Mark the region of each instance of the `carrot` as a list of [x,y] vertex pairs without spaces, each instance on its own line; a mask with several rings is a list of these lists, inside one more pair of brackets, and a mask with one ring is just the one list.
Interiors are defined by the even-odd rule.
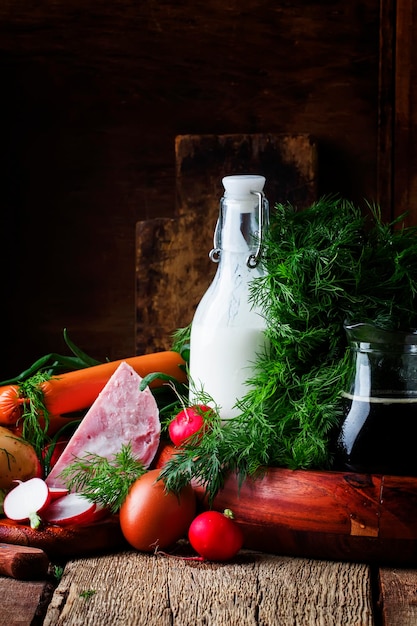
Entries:
[[[122,361],[126,362],[142,377],[155,372],[161,373],[174,378],[180,382],[187,382],[186,374],[182,367],[185,363],[180,355],[173,351],[164,351],[156,353],[136,356],[61,374],[40,384],[46,409],[50,415],[62,415],[86,409],[92,404]],[[23,411],[23,406],[28,400],[20,395],[19,385],[6,385],[0,389],[0,424],[11,425],[17,422]],[[157,378],[149,385],[153,387],[161,386],[162,380]]]

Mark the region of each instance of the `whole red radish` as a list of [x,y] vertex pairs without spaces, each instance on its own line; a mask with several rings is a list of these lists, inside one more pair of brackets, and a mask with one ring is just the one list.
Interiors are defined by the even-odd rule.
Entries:
[[9,491],[4,500],[3,505],[4,514],[10,519],[20,522],[29,521],[31,528],[35,529],[39,527],[41,520],[40,513],[48,506],[51,499],[50,493],[47,485],[43,479],[35,477],[23,482],[19,481],[16,487]]
[[241,548],[243,544],[243,534],[241,528],[234,520],[232,511],[227,509],[222,513],[215,511],[207,511],[200,514],[194,519],[189,528],[188,536],[190,543],[196,552],[205,560],[222,561],[227,561],[233,558]]
[[168,428],[170,438],[173,444],[178,447],[184,444],[194,435],[199,432],[200,432],[202,436],[208,415],[214,410],[208,406],[199,404],[183,408],[171,421]]

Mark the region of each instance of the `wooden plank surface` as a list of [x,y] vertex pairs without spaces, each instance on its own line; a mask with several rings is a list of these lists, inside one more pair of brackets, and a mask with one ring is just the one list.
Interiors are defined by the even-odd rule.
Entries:
[[210,626],[235,626],[265,624],[288,624],[303,626],[350,625],[373,626],[373,614],[370,570],[367,565],[272,556],[248,551],[242,552],[233,563],[221,564],[186,561],[177,558],[127,551],[110,557],[93,557],[71,561],[67,565],[47,611],[44,626],[67,626],[77,624],[93,624],[97,626],[112,624],[127,624],[194,626],[201,623]]
[[62,328],[66,327],[77,344],[97,359],[122,358],[133,353],[135,328],[134,275],[135,227],[136,221],[174,216],[175,185],[174,136],[180,133],[310,133],[320,144],[320,191],[326,193],[337,191],[350,197],[374,199],[375,191],[377,120],[379,0],[327,0],[280,2],[265,0],[230,1],[214,0],[175,1],[133,0],[104,1],[58,0],[37,3],[18,0],[3,0],[0,4],[1,69],[2,73],[1,127],[2,133],[0,202],[2,209],[2,241],[3,291],[7,304],[2,310],[9,320],[0,327],[2,379],[17,374],[43,354],[63,350]]
[[417,191],[417,159],[415,149],[417,134],[417,115],[416,111],[417,93],[417,48],[416,44],[417,34],[417,8],[415,0],[400,0],[395,3],[396,9],[395,70],[395,95],[394,142],[393,162],[395,167],[393,174],[394,186],[393,204],[397,215],[409,211],[409,224],[415,224],[417,217],[416,203]]
[[53,589],[51,582],[45,581],[23,581],[12,578],[4,577],[0,577],[0,591],[1,595],[0,612],[0,626],[37,626],[42,624],[43,620]]
[[0,520],[0,542],[22,546],[29,546],[43,550],[51,560],[55,559],[59,560],[100,553],[104,551],[111,552],[125,548],[127,544],[122,534],[117,516],[104,519],[92,525],[55,526],[49,525],[39,529],[32,529],[28,524],[21,524],[5,518]]
[[[246,548],[272,554],[309,558],[364,562],[375,565],[413,567],[417,566],[417,480],[411,477],[357,474],[349,472],[339,472],[303,470],[291,470],[283,468],[267,468],[256,477],[246,479],[241,485],[236,475],[228,476],[223,486],[214,499],[212,507],[220,512],[231,507],[244,533]],[[162,468],[176,450],[171,444],[162,445],[155,461],[156,467]],[[202,507],[208,506],[203,487],[194,481],[193,485]]]
[[[146,555],[129,550],[114,556],[84,558],[68,562],[60,583],[54,592],[55,581],[51,577],[43,581],[23,581],[0,576],[1,611],[0,626],[72,626],[76,624],[109,624],[184,625],[205,624],[210,626],[258,624],[355,626],[369,626],[382,623],[386,626],[414,626],[417,622],[417,569],[389,568],[372,569],[363,564],[273,556],[244,550],[233,563],[223,564],[189,562],[170,557]],[[379,596],[377,603],[371,596],[378,576]]]
[[381,601],[381,607],[384,626],[415,626],[417,623],[417,604],[416,600],[417,592],[417,571],[410,569],[397,569],[381,568],[379,574],[380,579]]

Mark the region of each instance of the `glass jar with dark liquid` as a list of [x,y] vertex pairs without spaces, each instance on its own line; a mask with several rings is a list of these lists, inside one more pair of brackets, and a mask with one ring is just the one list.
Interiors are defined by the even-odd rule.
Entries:
[[337,438],[334,469],[366,473],[417,476],[417,331],[403,332],[382,330],[368,324],[345,325],[352,358],[351,387],[343,393],[344,418]]

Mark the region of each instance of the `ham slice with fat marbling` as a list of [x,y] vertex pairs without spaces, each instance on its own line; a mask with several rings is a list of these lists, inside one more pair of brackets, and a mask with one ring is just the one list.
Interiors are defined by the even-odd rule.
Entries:
[[89,453],[111,458],[120,451],[123,444],[130,444],[135,457],[148,467],[152,461],[159,445],[161,428],[157,404],[148,386],[144,391],[140,391],[141,378],[130,365],[123,361],[113,374],[86,414],[50,473],[45,480],[50,487],[64,486],[59,475],[65,467],[74,461],[74,457],[82,457]]

